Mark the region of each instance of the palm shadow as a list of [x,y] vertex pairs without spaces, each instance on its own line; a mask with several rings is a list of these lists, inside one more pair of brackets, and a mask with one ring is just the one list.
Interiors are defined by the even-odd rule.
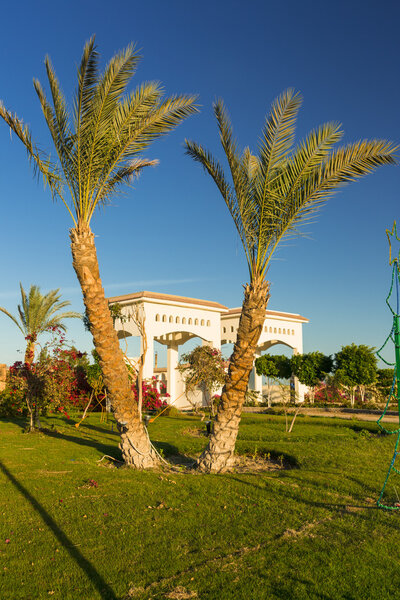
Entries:
[[34,510],[38,513],[45,524],[53,533],[56,538],[83,572],[97,590],[103,600],[118,600],[113,590],[91,563],[74,545],[72,541],[57,524],[56,522],[44,508],[36,499],[14,476],[0,460],[0,469],[18,491],[30,503]]
[[121,459],[121,452],[116,444],[108,444],[100,442],[97,438],[82,437],[67,434],[55,431],[45,429],[40,432],[45,435],[52,438],[66,441],[83,446],[93,448],[97,450],[102,454],[111,456],[119,460]]
[[[52,438],[66,441],[87,447],[93,448],[103,455],[111,456],[117,460],[122,462],[122,453],[116,444],[108,444],[101,442],[96,438],[89,438],[85,433],[85,437],[80,437],[46,429],[41,431],[44,435]],[[169,462],[173,465],[187,467],[191,467],[194,461],[193,458],[181,453],[177,447],[167,442],[152,440],[152,443],[158,452]],[[104,434],[104,430],[99,430]],[[117,436],[119,440],[119,434]]]
[[86,429],[101,433],[101,434],[105,435],[109,435],[118,437],[120,435],[119,434],[116,423],[114,422],[111,423],[112,427],[111,429],[107,429],[104,425],[104,427],[98,426],[83,422],[81,428],[82,426],[82,430]]
[[167,461],[176,466],[189,467],[193,466],[195,460],[191,457],[187,455],[181,453],[177,447],[167,442],[159,441],[152,440],[152,443],[156,449]]

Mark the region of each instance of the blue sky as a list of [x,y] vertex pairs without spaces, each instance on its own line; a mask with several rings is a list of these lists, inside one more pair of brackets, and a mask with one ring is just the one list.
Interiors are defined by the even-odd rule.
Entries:
[[[49,53],[67,98],[71,98],[76,84],[76,70],[84,43],[94,32],[104,64],[111,55],[133,41],[144,55],[133,84],[148,80],[161,80],[167,93],[198,93],[201,112],[184,123],[169,137],[157,142],[145,153],[147,157],[160,159],[160,166],[146,171],[132,189],[96,215],[91,225],[95,233],[101,272],[107,295],[125,294],[143,289],[215,300],[232,307],[242,303],[242,284],[248,280],[247,267],[232,220],[212,181],[185,155],[182,146],[185,136],[202,143],[221,156],[211,104],[216,97],[223,98],[229,110],[239,144],[255,150],[264,119],[273,99],[289,86],[301,92],[304,99],[298,122],[298,139],[323,122],[335,120],[343,124],[346,142],[366,138],[386,138],[400,143],[399,80],[400,39],[398,33],[400,4],[394,1],[272,2],[265,0],[206,0],[200,3],[177,0],[94,2],[38,2],[21,1],[10,5],[0,27],[0,99],[30,125],[35,139],[43,148],[51,148],[31,79],[35,76],[45,84],[44,57]],[[268,274],[273,286],[269,308],[302,314],[311,320],[304,328],[304,351],[320,350],[331,355],[349,342],[380,346],[392,324],[384,302],[390,281],[386,230],[399,216],[400,167],[386,167],[335,194],[303,236],[279,250]],[[27,288],[34,282],[44,290],[60,288],[75,310],[83,311],[79,286],[71,262],[68,231],[72,223],[63,205],[53,204],[48,191],[34,179],[22,146],[0,122],[0,196],[1,200],[0,273],[0,305],[15,313],[19,297],[19,281]],[[0,361],[9,364],[20,358],[25,341],[12,322],[0,314]],[[91,339],[79,322],[70,321],[69,336],[81,350],[91,350]]]

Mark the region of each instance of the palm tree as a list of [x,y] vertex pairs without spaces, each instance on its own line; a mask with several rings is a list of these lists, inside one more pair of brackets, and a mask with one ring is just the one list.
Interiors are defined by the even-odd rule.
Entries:
[[53,68],[47,56],[45,63],[52,101],[49,102],[40,83],[34,79],[34,85],[56,152],[55,162],[34,144],[28,127],[15,115],[0,105],[0,115],[24,144],[36,170],[42,174],[55,199],[60,198],[72,218],[73,224],[70,234],[73,265],[79,280],[95,346],[121,435],[120,447],[127,464],[141,468],[154,466],[159,460],[139,417],[127,371],[101,282],[94,238],[89,224],[97,206],[107,204],[112,196],[120,190],[122,184],[128,183],[146,167],[155,165],[158,161],[143,158],[142,153],[152,141],[172,130],[188,116],[196,112],[194,96],[174,96],[164,99],[159,83],[144,83],[129,94],[125,92],[141,58],[132,46],[114,56],[101,75],[98,71],[98,57],[93,38],[85,45],[78,72],[78,83],[73,105],[72,120]]
[[233,136],[232,127],[222,101],[217,101],[213,107],[219,130],[221,143],[229,166],[231,179],[225,174],[221,165],[208,151],[196,143],[186,140],[186,153],[201,164],[215,182],[233,219],[242,242],[248,264],[250,281],[245,287],[244,298],[237,336],[213,432],[208,445],[198,461],[198,467],[203,471],[223,472],[232,465],[235,445],[243,404],[256,349],[264,321],[269,294],[269,283],[266,279],[267,270],[277,246],[284,240],[296,234],[298,227],[311,219],[317,210],[337,188],[370,172],[379,165],[395,163],[393,145],[386,141],[372,140],[361,141],[333,149],[343,136],[337,123],[327,123],[312,131],[300,145],[293,147],[296,118],[301,102],[299,94],[288,90],[275,100],[263,129],[257,156],[247,148],[240,154]]
[[31,364],[33,362],[36,343],[39,335],[55,327],[65,331],[66,327],[61,321],[66,318],[82,318],[80,313],[71,311],[67,312],[59,313],[60,310],[70,305],[70,301],[60,301],[59,289],[53,290],[44,295],[41,294],[39,286],[31,285],[28,296],[20,282],[21,298],[21,304],[18,305],[18,310],[19,318],[12,315],[4,308],[0,306],[0,311],[7,315],[16,325],[20,330],[27,341],[27,345],[25,353],[25,363]]

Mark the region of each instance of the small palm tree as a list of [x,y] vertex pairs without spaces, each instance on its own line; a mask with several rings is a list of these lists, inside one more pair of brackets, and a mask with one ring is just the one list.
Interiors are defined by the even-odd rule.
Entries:
[[263,129],[257,156],[253,155],[247,147],[241,154],[233,137],[232,127],[222,101],[214,103],[214,111],[219,130],[221,143],[229,166],[231,181],[225,173],[220,163],[200,145],[186,139],[186,153],[201,164],[215,182],[234,221],[243,245],[249,269],[249,282],[246,286],[236,341],[212,436],[198,463],[199,468],[206,471],[222,472],[232,464],[235,445],[243,404],[256,349],[263,326],[269,294],[269,283],[266,279],[267,270],[275,250],[281,242],[297,233],[298,227],[313,218],[317,210],[337,188],[370,172],[378,166],[395,162],[393,145],[386,141],[361,141],[333,149],[343,135],[337,123],[327,123],[312,131],[298,147],[293,148],[295,124],[302,98],[289,89],[276,99]]
[[59,328],[65,331],[66,328],[62,321],[67,318],[82,318],[80,313],[71,311],[60,313],[59,311],[70,305],[70,301],[60,301],[59,289],[53,290],[44,295],[40,292],[40,287],[32,284],[28,296],[20,282],[21,298],[21,304],[18,305],[18,310],[19,318],[14,316],[1,306],[0,311],[7,315],[16,325],[20,330],[27,341],[27,345],[25,353],[25,363],[31,364],[33,362],[36,343],[39,335],[55,327]]
[[100,358],[100,364],[121,434],[121,450],[127,464],[141,468],[152,467],[159,461],[138,413],[123,356],[113,324],[100,276],[94,237],[90,224],[95,208],[107,204],[123,185],[139,175],[143,168],[157,164],[157,161],[143,158],[141,153],[156,139],[172,130],[187,117],[197,111],[194,96],[174,96],[164,99],[159,83],[146,83],[126,94],[127,87],[137,67],[140,57],[132,46],[113,56],[102,75],[98,71],[98,57],[93,38],[85,45],[78,73],[78,83],[71,116],[49,58],[45,61],[52,102],[49,102],[40,83],[35,79],[34,85],[56,152],[55,162],[34,144],[28,127],[15,115],[0,105],[0,115],[23,143],[34,166],[42,175],[54,198],[62,200],[74,223],[70,233],[73,265],[80,283],[95,347]]

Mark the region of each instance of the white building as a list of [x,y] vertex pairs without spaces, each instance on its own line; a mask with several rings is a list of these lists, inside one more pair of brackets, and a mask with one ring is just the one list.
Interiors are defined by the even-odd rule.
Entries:
[[[119,304],[125,318],[123,323],[119,318],[114,322],[119,340],[132,336],[140,336],[143,350],[143,339],[133,316],[140,305],[140,314],[144,316],[143,323],[147,345],[143,374],[143,378],[163,378],[165,370],[155,365],[154,350],[154,340],[167,347],[167,358],[166,381],[171,403],[182,409],[190,405],[184,393],[183,384],[176,368],[178,364],[178,347],[192,338],[198,337],[204,343],[220,350],[223,343],[235,343],[241,308],[229,309],[225,306],[216,302],[165,294],[143,291],[137,293],[108,298],[109,304]],[[309,320],[297,314],[271,311],[267,310],[263,330],[260,338],[256,358],[263,351],[277,344],[283,344],[291,348],[294,353],[303,353],[302,325]],[[254,368],[249,384],[250,388],[262,393],[262,377],[256,375]],[[295,380],[295,387],[299,401],[303,401],[305,388]]]

